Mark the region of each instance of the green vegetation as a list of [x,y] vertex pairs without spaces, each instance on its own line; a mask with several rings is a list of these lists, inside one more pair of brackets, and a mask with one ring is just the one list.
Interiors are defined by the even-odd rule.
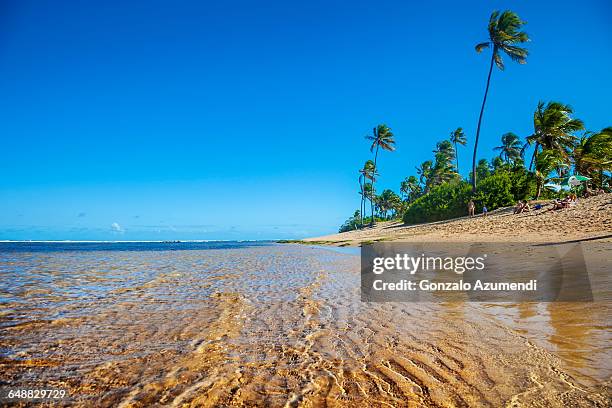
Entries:
[[466,213],[465,209],[470,197],[471,189],[469,183],[462,181],[447,183],[434,187],[430,192],[414,201],[405,213],[403,217],[403,221],[408,224],[412,224],[433,221],[437,221],[462,216]]
[[[490,161],[484,158],[477,161],[477,152],[482,120],[494,64],[500,69],[504,69],[502,54],[523,65],[529,52],[519,46],[530,39],[521,29],[524,24],[513,11],[493,11],[488,26],[489,40],[476,46],[477,53],[492,47],[491,61],[474,141],[472,168],[468,179],[462,179],[459,173],[458,145],[467,145],[467,139],[461,126],[450,132],[450,138],[436,143],[432,159],[425,161],[416,167],[416,174],[404,178],[399,187],[399,195],[388,188],[377,196],[375,186],[379,174],[377,164],[379,148],[389,151],[395,151],[395,138],[390,128],[383,124],[377,126],[366,138],[371,141],[370,152],[374,154],[373,160],[367,160],[359,173],[361,206],[340,228],[340,232],[363,228],[379,220],[401,219],[408,224],[444,220],[467,215],[467,203],[473,199],[478,213],[485,206],[489,210],[512,205],[519,200],[557,197],[561,194],[545,189],[547,183],[558,184],[566,177],[577,173],[591,180],[580,188],[609,189],[612,167],[612,126],[597,132],[586,131],[579,138],[576,133],[585,131],[584,122],[573,117],[574,111],[570,106],[556,101],[538,103],[533,116],[534,132],[523,139],[511,131],[501,135],[501,144],[493,150],[499,154]],[[533,150],[528,169],[525,165],[525,151],[532,146]],[[370,203],[370,217],[365,217],[367,201]]]

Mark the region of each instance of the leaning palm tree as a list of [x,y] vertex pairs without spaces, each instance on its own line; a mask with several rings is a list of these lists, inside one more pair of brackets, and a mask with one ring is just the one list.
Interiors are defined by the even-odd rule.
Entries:
[[479,116],[475,140],[472,165],[472,187],[474,192],[476,188],[476,163],[477,151],[482,119],[486,103],[494,62],[500,70],[504,70],[504,65],[501,54],[502,51],[512,59],[512,60],[521,64],[525,64],[528,51],[516,45],[529,41],[529,37],[524,31],[520,31],[521,27],[525,24],[514,12],[507,10],[500,14],[499,11],[495,11],[491,14],[488,26],[489,37],[489,41],[480,43],[475,46],[476,51],[479,53],[486,48],[492,47],[492,52],[489,72],[487,79],[484,97]]
[[[374,168],[377,169],[377,159],[379,148],[389,151],[395,151],[395,146],[394,148],[395,143],[394,136],[390,128],[383,124],[381,124],[374,128],[373,129],[373,134],[366,136],[366,139],[373,141],[370,148],[371,152],[375,152],[374,163]],[[371,216],[372,214],[371,225],[374,225],[374,213],[372,208]],[[372,189],[375,190],[374,185],[374,180],[372,180]]]
[[500,151],[499,157],[505,160],[505,162],[514,164],[517,160],[521,158],[522,149],[522,145],[518,136],[511,132],[509,132],[502,135],[501,139],[502,145],[494,148],[494,150]]
[[459,174],[459,169],[458,154],[457,145],[459,144],[463,146],[465,146],[467,142],[465,135],[462,128],[459,127],[450,134],[450,139],[451,143],[453,143],[455,149],[456,161],[456,165],[457,171]]
[[529,168],[531,169],[540,149],[547,150],[555,150],[559,152],[566,162],[569,162],[569,157],[577,139],[572,133],[584,129],[584,123],[579,119],[573,119],[571,116],[573,112],[572,108],[559,102],[550,102],[546,104],[540,101],[534,114],[534,133],[527,137],[527,145],[535,144],[534,151]]

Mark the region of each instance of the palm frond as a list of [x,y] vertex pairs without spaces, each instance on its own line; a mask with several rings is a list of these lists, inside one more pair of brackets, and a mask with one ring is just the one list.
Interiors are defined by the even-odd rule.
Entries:
[[475,51],[478,53],[482,52],[482,51],[490,46],[490,42],[484,42],[477,44],[475,47]]
[[494,55],[494,60],[496,65],[499,69],[503,71],[504,69],[504,64],[502,59],[499,53],[496,52]]

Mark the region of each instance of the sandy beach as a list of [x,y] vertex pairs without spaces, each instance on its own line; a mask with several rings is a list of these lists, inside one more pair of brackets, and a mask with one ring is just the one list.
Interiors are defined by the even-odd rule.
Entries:
[[342,233],[304,239],[305,242],[314,242],[325,245],[348,246],[358,246],[363,243],[387,241],[410,241],[433,242],[449,241],[498,242],[561,242],[594,239],[610,242],[612,238],[612,193],[578,200],[574,207],[556,211],[547,211],[549,207],[515,215],[512,206],[491,212],[485,218],[481,215],[418,225],[407,226],[400,222],[381,222],[370,228]]

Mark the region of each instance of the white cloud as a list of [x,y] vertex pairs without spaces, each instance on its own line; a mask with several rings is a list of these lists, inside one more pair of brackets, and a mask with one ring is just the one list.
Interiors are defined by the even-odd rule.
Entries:
[[111,230],[114,232],[119,233],[123,233],[124,231],[124,230],[117,222],[113,222],[111,225]]

